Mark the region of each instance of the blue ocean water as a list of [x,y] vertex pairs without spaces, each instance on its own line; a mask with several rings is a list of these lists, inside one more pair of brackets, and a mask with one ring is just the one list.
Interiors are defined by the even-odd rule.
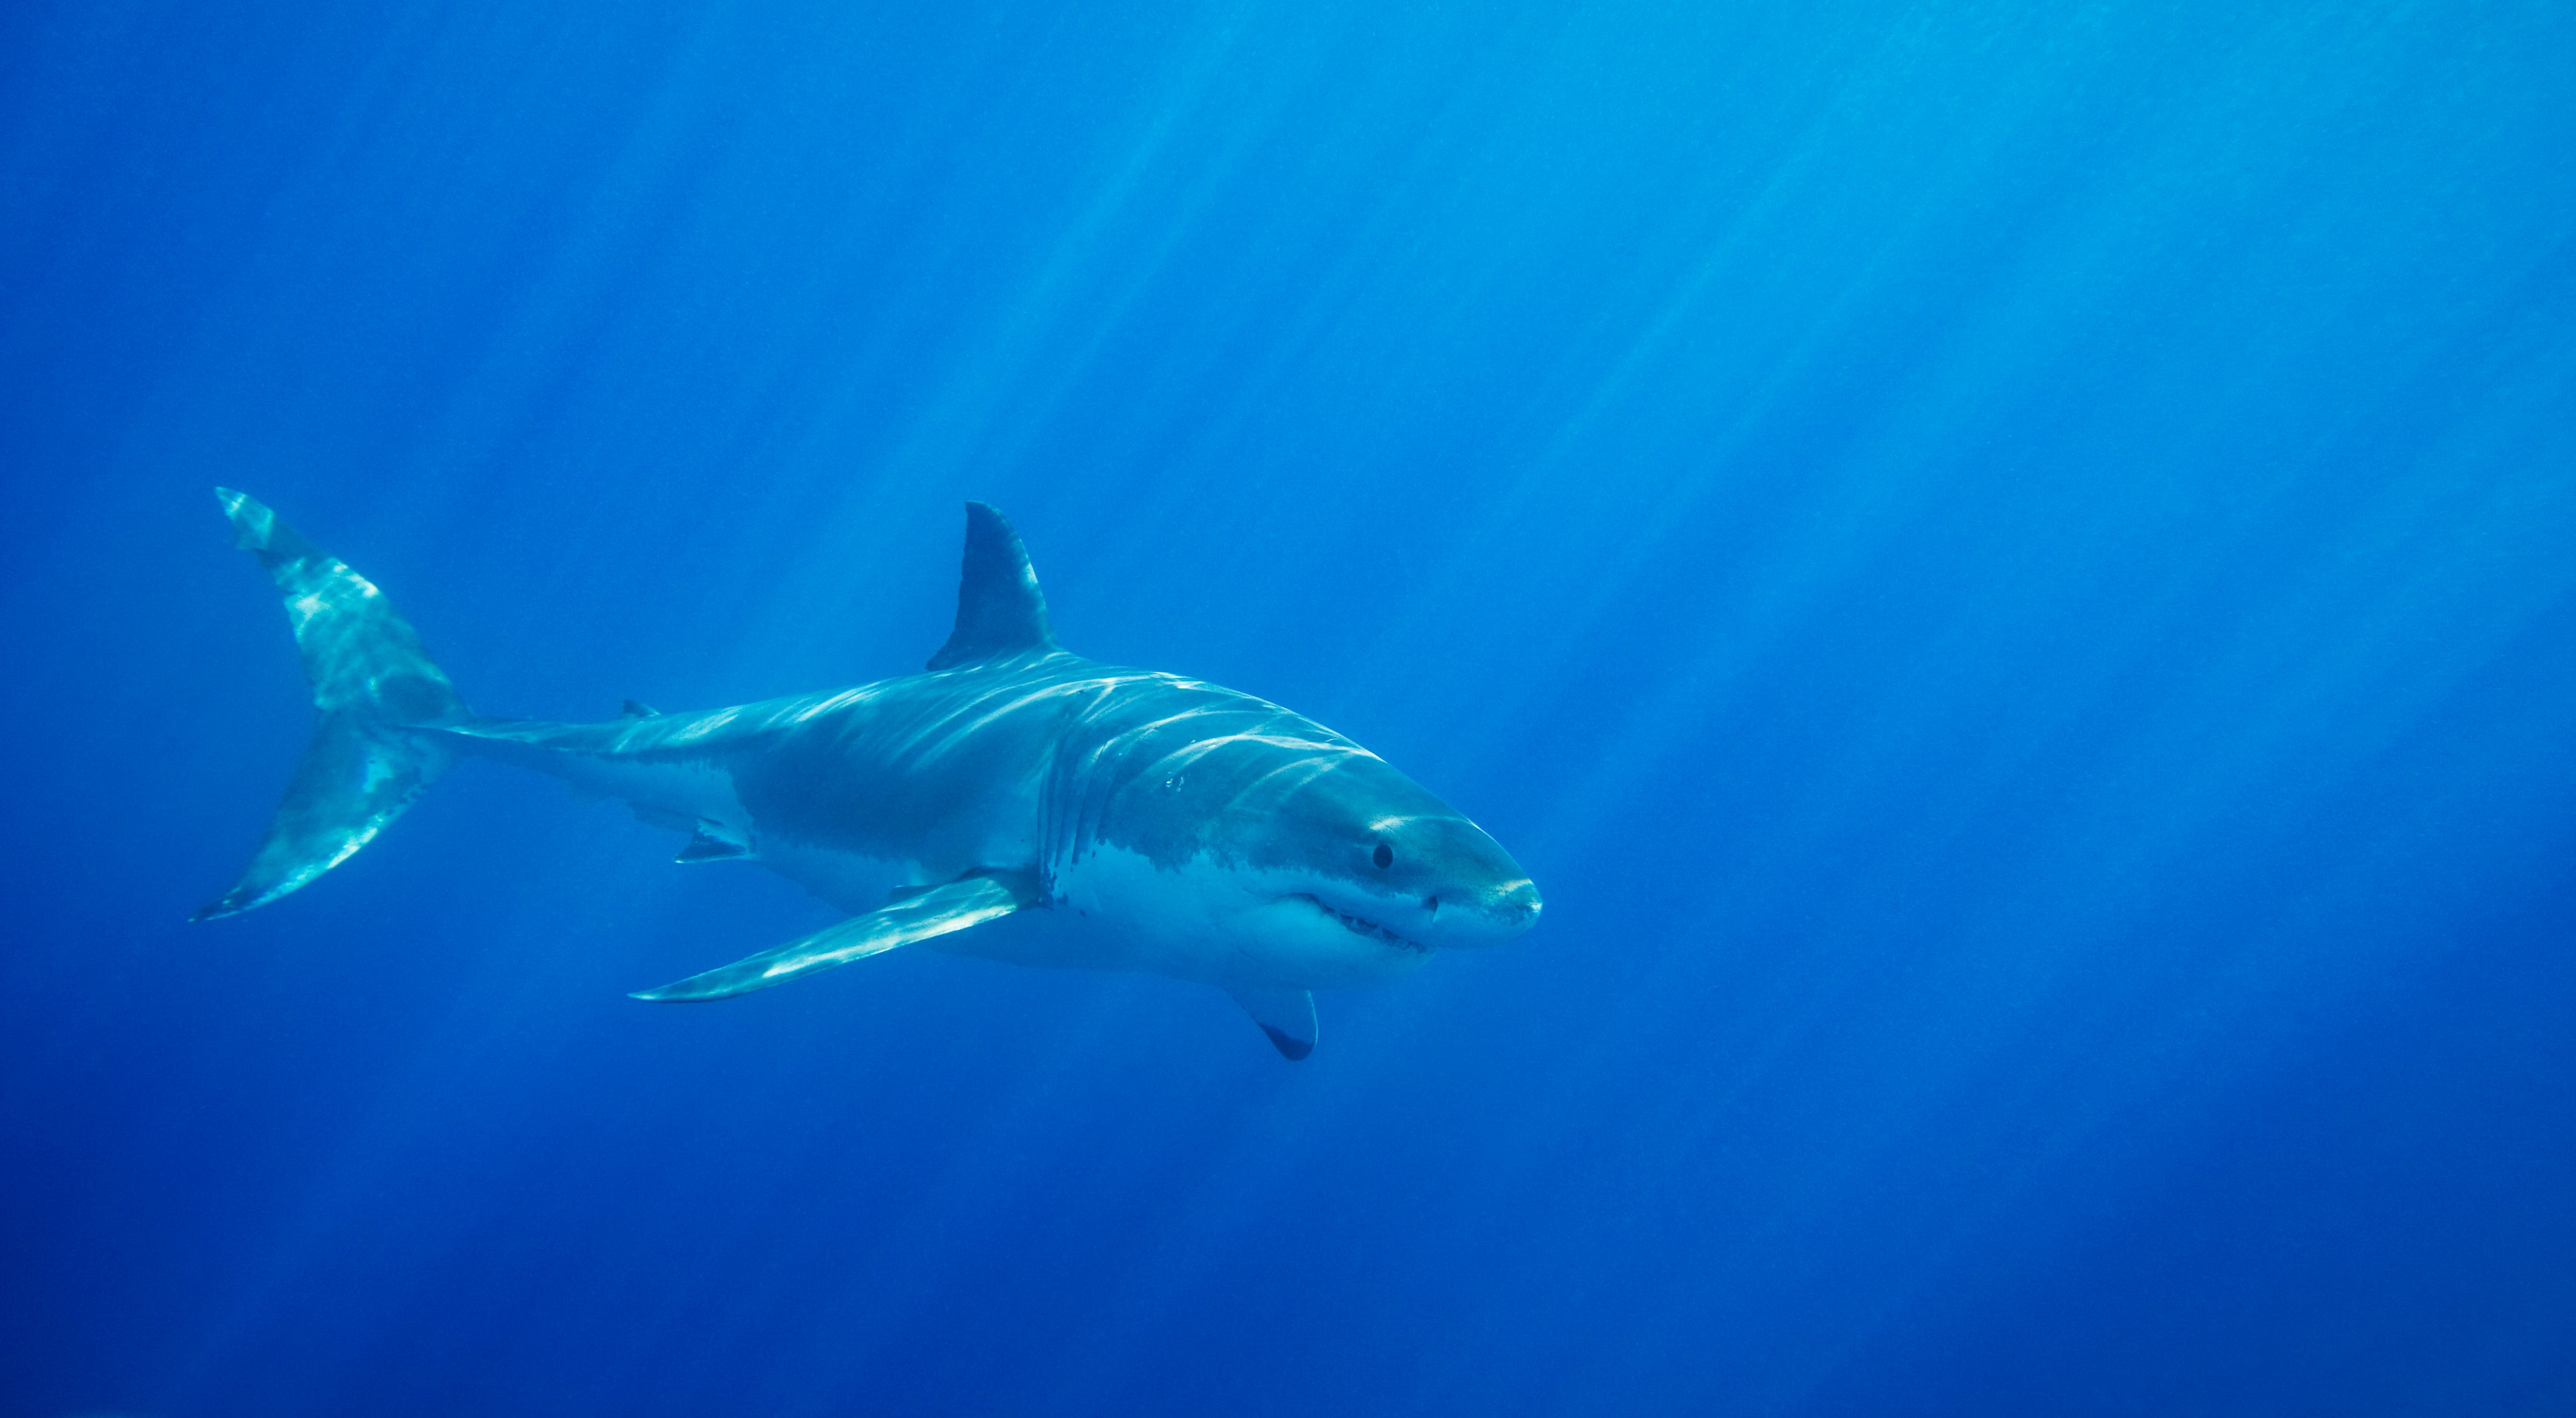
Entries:
[[[7,858],[0,899],[0,1415],[2551,1413],[2576,1397],[2576,11],[2558,3],[1135,4],[241,6],[23,3],[0,9],[0,425],[14,537],[0,584]],[[306,891],[240,919],[184,924],[239,871],[303,745],[310,712],[274,594],[222,527],[209,488],[246,487],[386,587],[478,709],[568,719],[733,703],[912,671],[947,632],[963,498],[1016,518],[1070,648],[1260,693],[1356,736],[1491,828],[1547,892],[1539,930],[1384,988],[1325,995],[1318,1054],[1291,1067],[1213,990],[902,952],[722,1007],[653,1008],[623,996],[824,925],[830,911],[755,868],[669,866],[672,834],[489,764],[466,764],[375,845]]]

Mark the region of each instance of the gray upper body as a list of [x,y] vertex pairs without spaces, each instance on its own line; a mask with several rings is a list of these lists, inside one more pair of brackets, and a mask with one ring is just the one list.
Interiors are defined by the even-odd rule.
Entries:
[[319,712],[313,743],[264,846],[239,885],[200,915],[247,910],[303,885],[371,839],[457,754],[502,758],[626,800],[645,818],[691,834],[680,860],[756,859],[852,915],[841,925],[641,997],[717,999],[912,943],[1033,965],[1144,971],[1215,985],[1235,996],[1288,1058],[1304,1058],[1316,1038],[1309,989],[1400,975],[1440,948],[1506,941],[1534,923],[1541,901],[1526,872],[1485,832],[1358,744],[1273,704],[1208,683],[1096,663],[1058,648],[1022,544],[997,511],[971,503],[956,629],[925,672],[832,693],[688,714],[659,714],[637,705],[605,724],[562,724],[475,717],[373,587],[240,494],[221,493],[244,546],[259,554],[285,591]]

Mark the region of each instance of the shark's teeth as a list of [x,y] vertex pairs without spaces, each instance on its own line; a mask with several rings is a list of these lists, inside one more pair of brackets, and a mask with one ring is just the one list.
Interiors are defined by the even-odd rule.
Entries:
[[1300,893],[1300,898],[1312,903],[1317,909],[1334,918],[1353,933],[1369,937],[1396,948],[1417,953],[1428,953],[1429,947],[1413,941],[1363,917],[1341,911],[1315,896]]

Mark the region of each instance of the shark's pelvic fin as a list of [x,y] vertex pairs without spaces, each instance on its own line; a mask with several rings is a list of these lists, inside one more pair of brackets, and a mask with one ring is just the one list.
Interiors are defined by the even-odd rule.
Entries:
[[1012,876],[972,876],[911,896],[777,948],[631,997],[654,1002],[692,1002],[727,998],[776,985],[814,971],[840,965],[981,924],[1040,903],[1034,884]]
[[1319,1035],[1310,991],[1301,988],[1264,984],[1233,984],[1224,988],[1262,1029],[1281,1055],[1292,1062],[1303,1060],[1312,1053]]
[[1019,537],[1001,513],[987,504],[969,501],[956,618],[951,636],[925,667],[934,672],[980,661],[1057,651],[1040,586]]
[[460,721],[468,712],[452,686],[375,585],[280,522],[270,509],[240,492],[218,488],[217,496],[235,530],[237,545],[253,553],[281,589],[318,715],[311,740],[265,839],[238,883],[192,918],[209,919],[251,909],[301,887],[355,853],[403,811],[446,765],[449,755],[432,737],[404,731],[409,727]]
[[699,819],[693,827],[691,837],[675,857],[676,862],[684,864],[720,860],[744,859],[752,855],[748,842],[735,830],[707,819]]

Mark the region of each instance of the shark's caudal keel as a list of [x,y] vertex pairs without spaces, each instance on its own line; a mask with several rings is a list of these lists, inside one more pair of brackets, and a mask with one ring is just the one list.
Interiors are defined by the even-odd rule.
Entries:
[[1144,971],[1217,986],[1239,1001],[1286,1058],[1305,1058],[1317,1039],[1310,988],[1396,977],[1441,949],[1501,943],[1533,925],[1541,903],[1529,876],[1483,831],[1360,746],[1277,706],[1211,684],[1091,662],[1056,646],[1036,578],[1017,536],[993,508],[970,503],[956,628],[925,672],[833,693],[691,714],[661,714],[632,702],[611,722],[561,724],[476,717],[374,586],[238,492],[218,491],[238,536],[282,589],[318,710],[312,742],[248,871],[198,919],[244,911],[300,888],[367,844],[458,756],[496,757],[623,798],[645,819],[687,834],[678,861],[758,860],[852,914],[836,927],[637,996],[658,1001],[722,999],[907,945],[1048,967]]

